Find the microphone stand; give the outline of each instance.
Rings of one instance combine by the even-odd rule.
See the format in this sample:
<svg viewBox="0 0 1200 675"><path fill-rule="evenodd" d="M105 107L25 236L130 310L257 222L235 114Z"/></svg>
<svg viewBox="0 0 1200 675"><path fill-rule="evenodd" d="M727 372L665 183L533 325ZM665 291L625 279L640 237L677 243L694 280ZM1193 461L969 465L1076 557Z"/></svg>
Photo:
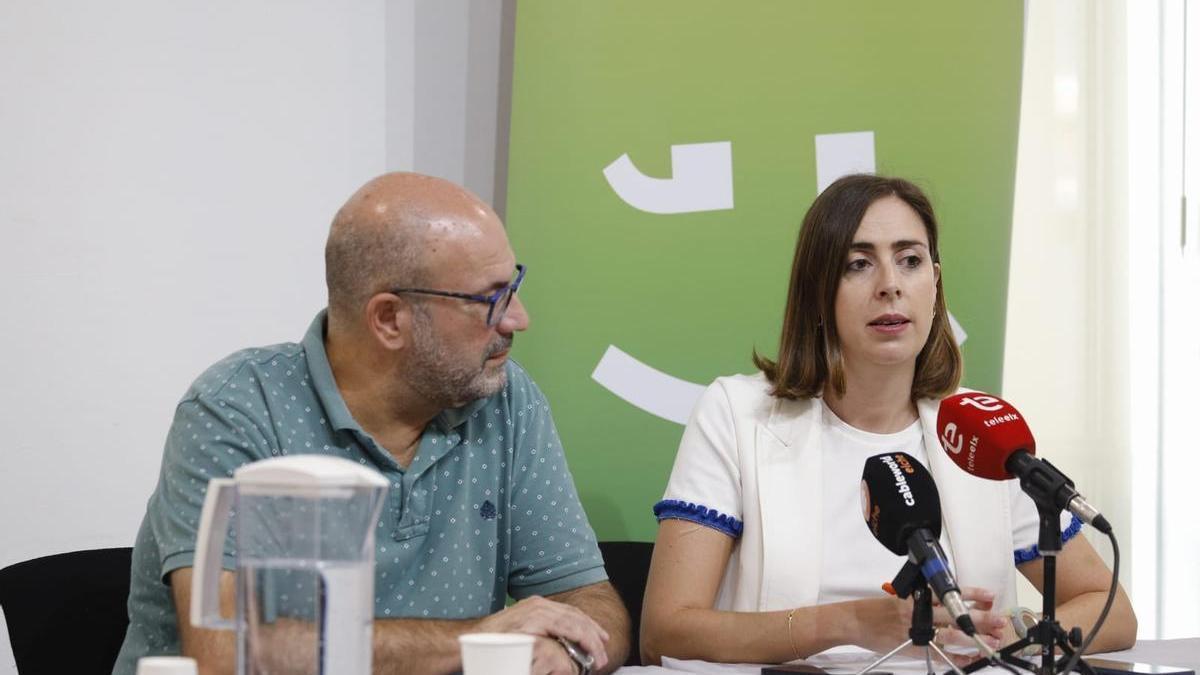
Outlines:
<svg viewBox="0 0 1200 675"><path fill-rule="evenodd" d="M997 651L998 656L1006 663L1032 672L1038 675L1057 675L1082 642L1082 630L1076 627L1067 632L1055 619L1056 599L1056 566L1057 556L1063 547L1060 526L1061 509L1055 505L1049 495L1040 495L1025 489L1037 506L1039 514L1039 538L1038 547L1043 559L1043 608L1042 617L1036 625L1030 628L1023 638ZM1040 665L1020 658L1016 655L1029 645L1038 645L1040 649ZM961 670L966 673L971 673L993 664L985 658L980 658ZM1096 675L1092 667L1080 659L1075 670L1086 675ZM1055 647L1062 650L1062 656L1055 660Z"/></svg>
<svg viewBox="0 0 1200 675"><path fill-rule="evenodd" d="M958 675L965 675L933 640L936 633L932 616L933 612L932 595L926 580L916 565L909 561L901 569L893 581L892 586L899 598L913 597L912 621L909 631L909 639L858 672L854 675L865 675L909 646L924 647L927 675L936 675L931 654L931 649Z"/></svg>

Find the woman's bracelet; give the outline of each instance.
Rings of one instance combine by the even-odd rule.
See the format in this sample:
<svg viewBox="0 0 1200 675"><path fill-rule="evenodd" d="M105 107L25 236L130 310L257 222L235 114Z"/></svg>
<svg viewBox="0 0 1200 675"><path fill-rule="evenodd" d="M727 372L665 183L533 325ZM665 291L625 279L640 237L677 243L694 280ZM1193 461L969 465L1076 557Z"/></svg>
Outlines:
<svg viewBox="0 0 1200 675"><path fill-rule="evenodd" d="M1009 610L1009 618L1011 623L1018 638L1024 639L1027 635L1030 629L1036 626L1039 621L1039 616L1031 610L1024 607L1014 607ZM1041 647L1038 643L1034 642L1021 650L1020 655L1025 656L1033 656L1039 654Z"/></svg>
<svg viewBox="0 0 1200 675"><path fill-rule="evenodd" d="M791 645L794 657L795 660L799 660L801 656L796 646L792 631L793 618L797 608L792 608L787 615L787 631L790 645Z"/></svg>

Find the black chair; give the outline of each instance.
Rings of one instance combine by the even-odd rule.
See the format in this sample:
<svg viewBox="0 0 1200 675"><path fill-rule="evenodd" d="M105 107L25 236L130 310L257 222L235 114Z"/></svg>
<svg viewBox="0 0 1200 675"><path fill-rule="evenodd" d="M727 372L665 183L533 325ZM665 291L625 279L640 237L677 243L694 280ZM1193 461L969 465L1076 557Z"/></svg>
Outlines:
<svg viewBox="0 0 1200 675"><path fill-rule="evenodd" d="M128 623L127 602L130 586L131 548L114 548L73 552L39 558L15 564L0 571L0 605L3 609L17 668L21 675L48 673L70 673L74 675L110 674L123 641Z"/></svg>
<svg viewBox="0 0 1200 675"><path fill-rule="evenodd" d="M611 541L598 543L610 581L621 598L630 615L632 630L631 650L626 665L640 665L639 635L644 593L654 544L646 542Z"/></svg>

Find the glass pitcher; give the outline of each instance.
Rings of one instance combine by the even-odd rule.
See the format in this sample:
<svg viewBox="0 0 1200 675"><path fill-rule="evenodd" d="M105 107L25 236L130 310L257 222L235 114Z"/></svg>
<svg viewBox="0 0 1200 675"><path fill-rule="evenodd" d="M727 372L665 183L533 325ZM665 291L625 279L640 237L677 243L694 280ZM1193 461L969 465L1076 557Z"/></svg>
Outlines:
<svg viewBox="0 0 1200 675"><path fill-rule="evenodd" d="M267 459L240 467L231 479L210 480L198 530L191 600L191 623L198 627L237 630L237 673L294 673L364 675L371 673L374 563L374 533L388 483L380 474L348 460L318 454ZM233 622L220 617L218 583L224 563L235 567L237 593L236 616ZM231 560L225 545L232 518L237 553Z"/></svg>

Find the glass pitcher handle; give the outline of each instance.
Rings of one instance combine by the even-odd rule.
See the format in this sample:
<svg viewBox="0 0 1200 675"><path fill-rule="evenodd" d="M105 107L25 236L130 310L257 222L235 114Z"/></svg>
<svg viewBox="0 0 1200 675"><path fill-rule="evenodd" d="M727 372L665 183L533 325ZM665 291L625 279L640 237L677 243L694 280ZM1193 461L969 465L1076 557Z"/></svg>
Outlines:
<svg viewBox="0 0 1200 675"><path fill-rule="evenodd" d="M190 620L193 626L214 629L234 629L235 621L220 616L219 586L224 550L224 545L235 495L235 480L218 477L209 481L201 516L197 537L193 568L190 608Z"/></svg>

